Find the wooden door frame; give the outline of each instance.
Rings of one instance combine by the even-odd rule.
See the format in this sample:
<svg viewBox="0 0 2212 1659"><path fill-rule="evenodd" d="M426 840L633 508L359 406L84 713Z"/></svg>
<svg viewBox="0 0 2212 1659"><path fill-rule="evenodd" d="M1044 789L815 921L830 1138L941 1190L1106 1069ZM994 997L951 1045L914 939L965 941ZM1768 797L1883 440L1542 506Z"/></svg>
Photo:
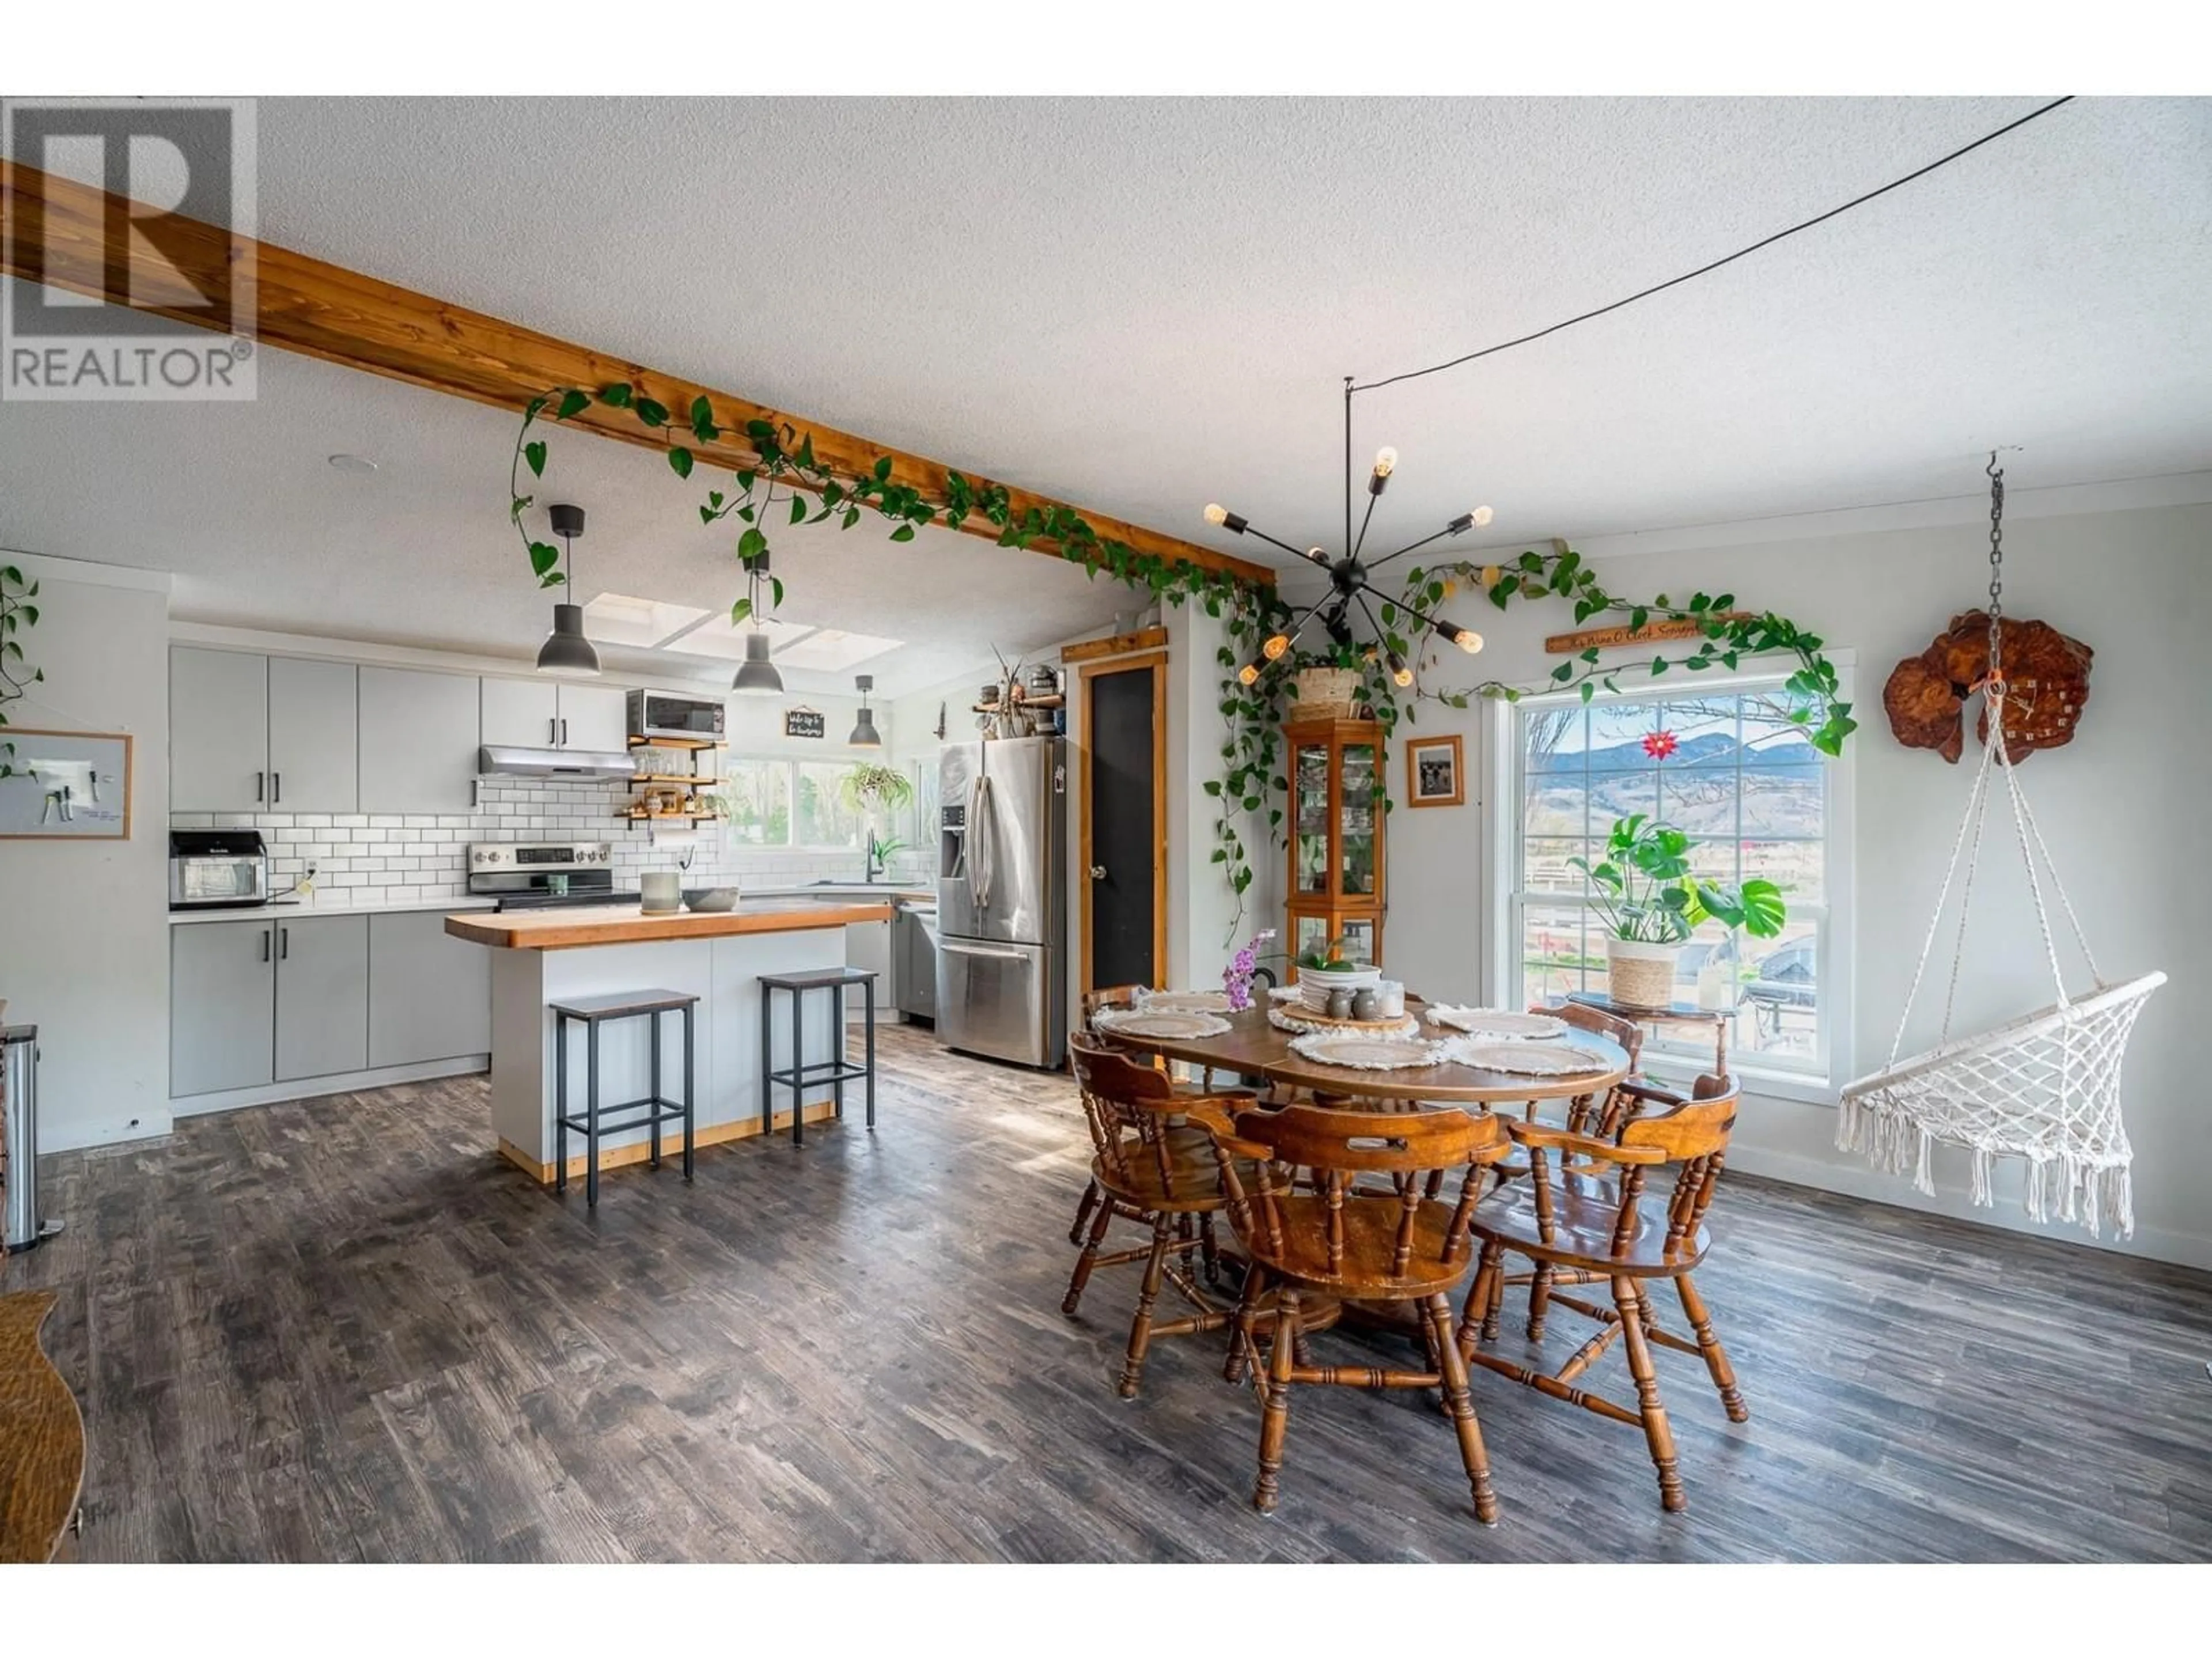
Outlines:
<svg viewBox="0 0 2212 1659"><path fill-rule="evenodd" d="M1091 958L1093 938L1092 868L1092 785L1094 707L1091 682L1097 677L1150 669L1152 678L1153 830L1155 848L1152 989L1164 988L1167 958L1167 770L1165 714L1168 652L1160 648L1084 664L1078 672L1084 692L1080 732L1085 773L1079 816L1079 875L1081 885L1082 941L1079 967L1079 993L1086 994L1094 990Z"/></svg>

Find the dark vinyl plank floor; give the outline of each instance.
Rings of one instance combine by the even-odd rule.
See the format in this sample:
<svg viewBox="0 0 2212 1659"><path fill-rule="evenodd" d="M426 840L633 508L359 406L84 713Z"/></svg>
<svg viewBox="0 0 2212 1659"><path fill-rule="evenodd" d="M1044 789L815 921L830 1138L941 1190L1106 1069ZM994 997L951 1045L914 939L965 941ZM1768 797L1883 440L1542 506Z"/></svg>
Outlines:
<svg viewBox="0 0 2212 1659"><path fill-rule="evenodd" d="M1753 1414L1729 1425L1693 1358L1658 1354L1692 1507L1664 1516L1639 1434L1478 1372L1474 1382L1504 1516L1495 1530L1474 1523L1448 1426L1430 1396L1294 1390L1281 1508L1271 1519L1249 1509L1258 1426L1251 1395L1222 1383L1214 1337L1156 1343L1139 1401L1115 1396L1134 1270L1102 1272L1075 1322L1058 1314L1088 1150L1068 1080L946 1054L924 1032L884 1034L879 1133L846 1127L704 1151L688 1190L674 1168L611 1175L598 1213L536 1190L489 1152L483 1080L450 1080L191 1120L163 1141L50 1157L43 1174L60 1239L0 1264L0 1291L49 1285L62 1293L46 1340L84 1404L89 1446L82 1557L98 1560L2212 1559L2212 1276L1736 1176L1715 1211L1717 1249L1702 1278ZM1338 1332L1316 1340L1355 1364L1390 1361L1391 1340ZM1552 1362L1583 1334L1564 1311L1553 1321ZM1590 1385L1632 1399L1615 1353Z"/></svg>

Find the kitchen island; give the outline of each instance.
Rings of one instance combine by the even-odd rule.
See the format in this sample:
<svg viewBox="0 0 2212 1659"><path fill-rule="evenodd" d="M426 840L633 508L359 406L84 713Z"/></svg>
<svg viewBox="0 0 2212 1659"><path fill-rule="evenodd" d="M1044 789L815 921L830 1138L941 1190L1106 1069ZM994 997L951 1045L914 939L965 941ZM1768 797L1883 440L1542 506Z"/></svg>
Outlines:
<svg viewBox="0 0 2212 1659"><path fill-rule="evenodd" d="M548 1003L586 996L660 988L696 994L695 1144L704 1146L759 1132L762 1027L758 976L842 965L846 926L890 920L891 905L878 899L790 897L745 899L732 911L646 914L635 905L450 915L444 931L492 951L492 1125L500 1152L542 1182L555 1176L555 1022ZM602 1099L629 1100L647 1092L650 1021L609 1024L600 1041ZM602 1140L603 1170L644 1160L647 1141L642 1127ZM829 1059L835 1037L830 1021L816 1013L808 1020L808 1063ZM581 1044L570 1057L571 1113L582 1109ZM665 1053L680 1065L672 1019ZM832 1109L825 1101L807 1109L810 1121ZM579 1151L569 1159L572 1176L582 1172ZM792 1064L788 1054L777 1053L777 1067Z"/></svg>

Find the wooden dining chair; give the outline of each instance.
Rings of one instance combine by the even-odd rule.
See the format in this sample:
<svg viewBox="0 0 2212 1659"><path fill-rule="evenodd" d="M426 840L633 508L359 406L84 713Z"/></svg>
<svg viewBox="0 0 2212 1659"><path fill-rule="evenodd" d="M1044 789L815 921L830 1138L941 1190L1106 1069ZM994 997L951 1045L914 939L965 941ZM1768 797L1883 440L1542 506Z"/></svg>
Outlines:
<svg viewBox="0 0 2212 1659"><path fill-rule="evenodd" d="M1733 1079L1700 1078L1692 1096L1656 1115L1629 1117L1612 1136L1583 1134L1540 1124L1509 1122L1506 1130L1529 1153L1529 1178L1500 1186L1476 1206L1470 1225L1482 1243L1480 1263L1458 1329L1458 1346L1467 1359L1549 1395L1644 1430L1668 1511L1686 1507L1650 1350L1653 1344L1702 1357L1730 1421L1748 1420L1734 1373L1692 1276L1711 1247L1705 1223L1736 1115L1740 1091ZM1600 1328L1554 1372L1540 1372L1480 1348L1498 1335L1498 1304L1493 1292L1510 1254L1550 1267L1549 1299L1597 1322ZM1578 1381L1618 1339L1622 1342L1638 1400L1633 1409L1589 1391ZM1644 1286L1661 1279L1673 1279L1692 1338L1662 1330ZM1569 1295L1560 1285L1607 1285L1611 1306ZM1675 1171L1670 1188L1657 1189L1667 1168Z"/></svg>
<svg viewBox="0 0 2212 1659"><path fill-rule="evenodd" d="M1133 1008L1137 987L1132 984L1085 991L1080 996L1080 1011L1084 1031L1092 1032L1095 1015L1109 1010ZM1069 1232L1069 1243L1080 1246L1101 1197L1100 1188L1095 1178L1087 1183Z"/></svg>
<svg viewBox="0 0 2212 1659"><path fill-rule="evenodd" d="M1118 1389L1123 1398L1135 1396L1152 1339L1218 1329L1231 1323L1231 1310L1208 1301L1191 1277L1191 1256L1200 1254L1210 1280L1218 1274L1218 1248L1213 1217L1225 1206L1212 1126L1226 1127L1228 1113L1253 1105L1249 1092L1210 1097L1176 1090L1165 1073L1108 1046L1091 1033L1077 1033L1069 1038L1074 1069L1095 1152L1091 1174L1100 1197L1063 1300L1062 1313L1073 1317L1095 1269L1142 1260L1145 1268ZM1101 1253L1109 1227L1117 1218L1144 1225L1152 1233L1148 1246ZM1197 1310L1193 1315L1163 1324L1154 1316L1163 1284L1171 1286Z"/></svg>
<svg viewBox="0 0 2212 1659"><path fill-rule="evenodd" d="M1343 1111L1301 1103L1277 1109L1245 1109L1217 1132L1216 1154L1232 1226L1250 1261L1231 1339L1249 1363L1263 1408L1254 1506L1265 1512L1276 1507L1291 1385L1440 1389L1456 1434L1478 1519L1493 1525L1498 1511L1463 1358L1454 1334L1449 1297L1475 1265L1469 1227L1489 1168L1510 1149L1503 1119L1450 1108L1413 1112ZM1318 1297L1334 1306L1342 1300L1412 1304L1419 1317L1431 1368L1412 1370L1314 1364L1301 1350L1309 1302ZM1255 1336L1265 1296L1273 1295L1275 1332L1264 1358ZM1382 1194L1362 1194L1362 1176L1388 1177ZM1431 1176L1452 1177L1437 1197Z"/></svg>

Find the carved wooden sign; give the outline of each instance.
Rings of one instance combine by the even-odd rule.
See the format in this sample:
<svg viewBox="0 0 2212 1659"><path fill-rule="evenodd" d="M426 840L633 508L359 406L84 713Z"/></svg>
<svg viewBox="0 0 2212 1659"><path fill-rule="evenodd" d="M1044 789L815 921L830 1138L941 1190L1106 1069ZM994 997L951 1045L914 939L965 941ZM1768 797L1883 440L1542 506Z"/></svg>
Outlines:
<svg viewBox="0 0 2212 1659"><path fill-rule="evenodd" d="M1690 619L1660 618L1649 621L1641 629L1624 625L1588 629L1547 637L1544 648L1550 654L1572 654L1591 647L1607 648L1701 637L1706 623ZM1708 621L1731 622L1747 619L1752 613L1740 611L1714 612Z"/></svg>
<svg viewBox="0 0 2212 1659"><path fill-rule="evenodd" d="M2001 622L2001 647L2006 680L2004 734L2007 753L2014 763L2039 750L2069 743L2086 703L2093 650L2044 623L2006 618ZM1883 702L1894 735L1904 746L1934 749L1954 763L1964 751L1962 711L1988 669L1988 615L1978 609L1955 617L1926 651L1899 663L1884 687ZM1988 741L1987 699L1976 727L1978 742Z"/></svg>

